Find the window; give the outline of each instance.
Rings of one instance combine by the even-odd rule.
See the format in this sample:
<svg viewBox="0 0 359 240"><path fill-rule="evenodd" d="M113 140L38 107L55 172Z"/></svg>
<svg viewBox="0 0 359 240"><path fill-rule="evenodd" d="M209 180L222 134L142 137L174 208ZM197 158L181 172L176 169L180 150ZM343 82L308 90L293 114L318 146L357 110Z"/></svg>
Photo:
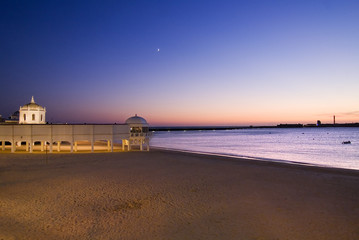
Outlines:
<svg viewBox="0 0 359 240"><path fill-rule="evenodd" d="M26 120L26 114L23 114L23 118L25 122Z"/></svg>
<svg viewBox="0 0 359 240"><path fill-rule="evenodd" d="M43 115L41 115L41 121L43 121Z"/></svg>
<svg viewBox="0 0 359 240"><path fill-rule="evenodd" d="M130 130L131 133L140 133L141 132L141 128L139 127L132 127Z"/></svg>
<svg viewBox="0 0 359 240"><path fill-rule="evenodd" d="M35 118L35 114L32 114L32 119L34 122Z"/></svg>

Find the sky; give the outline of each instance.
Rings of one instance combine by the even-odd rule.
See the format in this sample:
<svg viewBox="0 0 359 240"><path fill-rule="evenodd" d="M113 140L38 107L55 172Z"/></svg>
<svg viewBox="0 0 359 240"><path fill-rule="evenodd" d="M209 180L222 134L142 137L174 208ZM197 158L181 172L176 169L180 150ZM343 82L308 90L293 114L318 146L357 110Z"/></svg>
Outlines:
<svg viewBox="0 0 359 240"><path fill-rule="evenodd" d="M284 123L315 123L318 119L325 123L331 123L334 114L338 123L359 122L359 1L303 0L272 1L268 0L204 1L139 1L133 0L119 1L81 1L75 0L29 1L1 0L0 5L0 115L7 117L34 98L37 103L47 108L46 118L49 123L123 123L129 117L135 114L142 116L153 126L214 125L270 125Z"/></svg>

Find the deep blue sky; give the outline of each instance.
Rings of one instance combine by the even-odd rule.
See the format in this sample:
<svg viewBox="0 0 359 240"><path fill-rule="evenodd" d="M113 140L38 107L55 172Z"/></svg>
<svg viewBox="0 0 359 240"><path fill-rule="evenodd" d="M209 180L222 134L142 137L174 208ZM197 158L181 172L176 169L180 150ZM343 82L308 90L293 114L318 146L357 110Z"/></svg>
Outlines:
<svg viewBox="0 0 359 240"><path fill-rule="evenodd" d="M124 122L126 118L137 113L141 115L154 125L267 124L286 122L314 122L319 119L326 123L335 113L339 122L359 122L359 1L181 1L25 1L3 0L0 4L0 77L2 85L0 89L0 114L6 117L35 96L35 101L47 108L47 120L51 122Z"/></svg>

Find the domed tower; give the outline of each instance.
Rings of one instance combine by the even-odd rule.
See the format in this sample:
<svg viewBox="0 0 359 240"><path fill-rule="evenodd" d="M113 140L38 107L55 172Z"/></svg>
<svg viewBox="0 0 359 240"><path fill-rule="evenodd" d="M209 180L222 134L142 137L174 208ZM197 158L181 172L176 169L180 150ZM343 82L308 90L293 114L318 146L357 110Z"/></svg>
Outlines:
<svg viewBox="0 0 359 240"><path fill-rule="evenodd" d="M141 117L136 115L131 117L126 120L126 124L129 125L130 129L130 136L128 142L124 145L128 145L128 149L130 150L132 145L138 145L140 146L140 150L143 150L143 145L145 144L147 148L147 152L149 149L149 142L150 138L149 129L149 125L145 119Z"/></svg>
<svg viewBox="0 0 359 240"><path fill-rule="evenodd" d="M22 124L46 124L45 120L46 108L43 107L35 103L34 98L35 97L31 97L31 102L19 108L19 123Z"/></svg>

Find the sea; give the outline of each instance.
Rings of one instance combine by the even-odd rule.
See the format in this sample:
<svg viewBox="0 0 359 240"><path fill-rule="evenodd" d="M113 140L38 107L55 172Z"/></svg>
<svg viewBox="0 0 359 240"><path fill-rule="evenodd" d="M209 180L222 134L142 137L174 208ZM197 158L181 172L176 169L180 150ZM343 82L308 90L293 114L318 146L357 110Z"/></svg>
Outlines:
<svg viewBox="0 0 359 240"><path fill-rule="evenodd" d="M256 160L261 160L285 162L296 164L322 166L328 167L359 170L359 128L355 127L320 127L316 128L255 128L228 130L193 130L171 131L161 131L153 132L152 138L150 144L153 147L176 150L236 157L247 157ZM350 141L350 145L342 143Z"/></svg>

